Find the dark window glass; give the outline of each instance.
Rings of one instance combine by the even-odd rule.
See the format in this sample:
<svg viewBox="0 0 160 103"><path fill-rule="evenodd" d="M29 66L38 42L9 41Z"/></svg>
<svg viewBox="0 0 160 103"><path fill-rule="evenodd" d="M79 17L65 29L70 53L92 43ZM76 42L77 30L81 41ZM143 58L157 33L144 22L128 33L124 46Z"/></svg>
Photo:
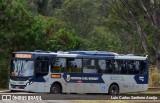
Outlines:
<svg viewBox="0 0 160 103"><path fill-rule="evenodd" d="M128 73L127 69L127 65L126 61L122 60L118 61L120 62L120 67L121 69L120 74L127 74Z"/></svg>
<svg viewBox="0 0 160 103"><path fill-rule="evenodd" d="M121 62L117 60L99 60L99 65L98 63L99 67L99 72L101 73L114 74L119 74L121 70Z"/></svg>
<svg viewBox="0 0 160 103"><path fill-rule="evenodd" d="M46 57L38 57L36 60L36 66L35 64L36 68L35 66L36 70L36 77L44 76L48 74L49 69L48 58Z"/></svg>
<svg viewBox="0 0 160 103"><path fill-rule="evenodd" d="M146 65L145 61L140 61L140 68L139 66L140 70L139 72L141 73L139 74L145 74L147 72L146 69Z"/></svg>
<svg viewBox="0 0 160 103"><path fill-rule="evenodd" d="M133 61L129 60L131 61L126 61L128 72L128 74L139 74L139 72L140 62L138 61Z"/></svg>
<svg viewBox="0 0 160 103"><path fill-rule="evenodd" d="M144 74L146 71L145 72L146 68L145 70L146 66L146 63L144 61L132 60L98 60L99 72L100 73L115 74Z"/></svg>
<svg viewBox="0 0 160 103"><path fill-rule="evenodd" d="M99 69L99 73L105 73L107 71L106 60L98 60Z"/></svg>

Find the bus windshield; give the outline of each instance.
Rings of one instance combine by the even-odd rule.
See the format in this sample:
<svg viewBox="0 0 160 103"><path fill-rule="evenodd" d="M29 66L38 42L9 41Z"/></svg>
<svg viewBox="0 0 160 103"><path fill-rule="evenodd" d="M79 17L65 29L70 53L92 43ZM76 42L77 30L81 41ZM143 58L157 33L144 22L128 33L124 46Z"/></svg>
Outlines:
<svg viewBox="0 0 160 103"><path fill-rule="evenodd" d="M20 77L26 76L24 77L29 76L33 76L34 74L34 62L33 61L23 60L13 60L12 63L11 72L11 76L22 76Z"/></svg>

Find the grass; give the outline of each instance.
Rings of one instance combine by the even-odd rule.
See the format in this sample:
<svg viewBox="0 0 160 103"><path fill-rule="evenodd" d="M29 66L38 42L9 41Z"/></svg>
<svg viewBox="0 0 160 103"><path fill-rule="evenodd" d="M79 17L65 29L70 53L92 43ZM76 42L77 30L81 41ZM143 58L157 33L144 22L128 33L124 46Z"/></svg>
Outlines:
<svg viewBox="0 0 160 103"><path fill-rule="evenodd" d="M160 95L160 91L146 91L144 92L140 92L136 93L138 92L132 93L125 93L128 94L139 94L137 95L145 94L149 94L147 95L152 94L156 95L156 94Z"/></svg>
<svg viewBox="0 0 160 103"><path fill-rule="evenodd" d="M68 100L72 103L160 103L160 100L153 100L155 101L151 100ZM152 94L157 95L157 94L160 95L160 91L146 91L144 92L140 92L136 93L138 92L132 93L126 93L126 96L128 94L129 95L134 94L134 95L138 94L139 95L143 94L152 95L150 94L154 95Z"/></svg>
<svg viewBox="0 0 160 103"><path fill-rule="evenodd" d="M158 100L153 100L155 101L151 100L69 100L69 102L74 103L160 103L160 101Z"/></svg>
<svg viewBox="0 0 160 103"><path fill-rule="evenodd" d="M155 66L154 68L153 66L149 68L149 87L160 87L160 70L158 70Z"/></svg>
<svg viewBox="0 0 160 103"><path fill-rule="evenodd" d="M126 101L118 100L71 100L72 103L135 103L131 101Z"/></svg>

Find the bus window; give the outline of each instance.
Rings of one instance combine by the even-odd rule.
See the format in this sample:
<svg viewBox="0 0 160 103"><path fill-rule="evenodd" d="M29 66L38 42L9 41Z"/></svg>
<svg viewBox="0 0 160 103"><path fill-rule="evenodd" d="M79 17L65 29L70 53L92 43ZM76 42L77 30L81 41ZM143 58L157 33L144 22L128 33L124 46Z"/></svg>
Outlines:
<svg viewBox="0 0 160 103"><path fill-rule="evenodd" d="M106 73L112 73L111 60L106 60Z"/></svg>
<svg viewBox="0 0 160 103"><path fill-rule="evenodd" d="M138 74L139 74L140 66L140 61L134 61L134 66L135 72L133 73Z"/></svg>
<svg viewBox="0 0 160 103"><path fill-rule="evenodd" d="M80 73L81 72L82 64L82 60L80 59L73 59L69 58L71 59L67 59L67 72L71 72Z"/></svg>
<svg viewBox="0 0 160 103"><path fill-rule="evenodd" d="M139 69L140 74L145 74L146 72L146 65L145 61L140 61L140 71Z"/></svg>
<svg viewBox="0 0 160 103"><path fill-rule="evenodd" d="M43 76L47 75L49 70L48 62L48 58L44 57L38 57L36 61L36 66L35 64L36 68L36 77Z"/></svg>
<svg viewBox="0 0 160 103"><path fill-rule="evenodd" d="M99 69L99 73L105 73L106 71L106 61L104 60L100 60L98 61Z"/></svg>
<svg viewBox="0 0 160 103"><path fill-rule="evenodd" d="M83 59L83 73L98 73L98 60L90 59Z"/></svg>
<svg viewBox="0 0 160 103"><path fill-rule="evenodd" d="M120 66L120 62L117 60L106 60L106 73L108 73L119 74L121 70Z"/></svg>
<svg viewBox="0 0 160 103"><path fill-rule="evenodd" d="M128 73L129 74L139 74L139 61L127 61Z"/></svg>
<svg viewBox="0 0 160 103"><path fill-rule="evenodd" d="M123 74L127 74L127 66L125 61L121 60L120 61L121 70L120 73Z"/></svg>
<svg viewBox="0 0 160 103"><path fill-rule="evenodd" d="M66 59L64 58L53 58L51 62L51 70L52 74L54 72L58 73L57 72L59 73L62 72L65 72L66 66Z"/></svg>
<svg viewBox="0 0 160 103"><path fill-rule="evenodd" d="M111 63L112 69L112 73L117 74L119 74L121 70L120 65L120 64L119 60L112 60Z"/></svg>

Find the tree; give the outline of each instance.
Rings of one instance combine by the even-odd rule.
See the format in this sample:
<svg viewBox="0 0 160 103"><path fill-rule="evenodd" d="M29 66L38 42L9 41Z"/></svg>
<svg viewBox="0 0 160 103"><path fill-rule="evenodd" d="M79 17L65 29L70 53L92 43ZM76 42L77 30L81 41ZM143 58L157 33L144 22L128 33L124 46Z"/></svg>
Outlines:
<svg viewBox="0 0 160 103"><path fill-rule="evenodd" d="M113 34L110 33L105 27L101 26L102 27L95 27L93 31L92 32L91 31L89 35L90 39L91 40L87 41L88 39L84 42L88 44L85 45L89 45L86 47L90 50L96 50L109 51L118 52L122 50L121 47L121 43L120 39Z"/></svg>
<svg viewBox="0 0 160 103"><path fill-rule="evenodd" d="M79 49L82 45L83 43L80 37L79 37L75 35L75 31L74 30L70 31L66 29L68 28L61 28L63 29L59 29L55 34L56 35L54 35L48 40L47 44L49 48L47 49L51 50L56 51L62 50L63 51L75 50Z"/></svg>
<svg viewBox="0 0 160 103"><path fill-rule="evenodd" d="M159 32L160 34L159 24L160 26L159 16L160 16L158 11L160 8L159 2L154 0L147 1L137 0L115 0L112 2L108 2L112 10L111 11L110 19L116 18L117 20L125 23L123 24L121 24L121 30L124 30L128 32L128 28L129 27L124 27L124 24L125 24L126 24L132 28L133 29L129 30L132 34L132 35L133 39L135 36L134 34L139 37L139 39L135 39L135 41L138 40L136 41L140 40L142 46L144 51L145 51L145 54L149 54L151 62L156 62L156 67L160 69L159 57L160 55L160 46L158 42L160 37ZM134 30L136 31L133 31Z"/></svg>
<svg viewBox="0 0 160 103"><path fill-rule="evenodd" d="M80 34L80 36L86 37L87 34L91 31L92 31L93 28L96 22L97 22L95 18L96 18L97 12L97 6L96 8L95 2L93 2L89 0L79 0L81 1L73 0L66 0L63 5L61 9L57 10L54 16L58 19L66 23L70 28L75 29L76 33L76 34Z"/></svg>

